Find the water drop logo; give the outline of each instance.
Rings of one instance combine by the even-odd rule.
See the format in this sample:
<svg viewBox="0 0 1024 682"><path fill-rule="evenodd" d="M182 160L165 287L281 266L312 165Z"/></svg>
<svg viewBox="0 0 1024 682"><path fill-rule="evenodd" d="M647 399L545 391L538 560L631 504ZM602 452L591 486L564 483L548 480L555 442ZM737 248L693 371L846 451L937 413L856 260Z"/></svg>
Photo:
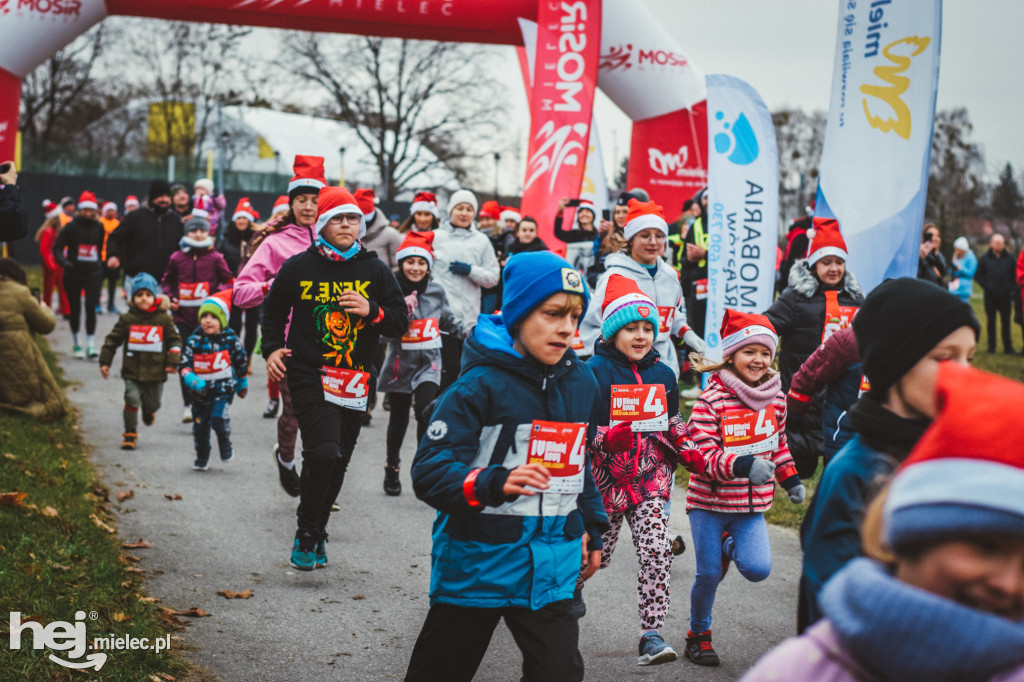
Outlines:
<svg viewBox="0 0 1024 682"><path fill-rule="evenodd" d="M728 161L738 165L748 165L757 159L759 152L756 136L750 123L744 113L740 113L733 124L726 122L721 124L724 131L716 134L714 138L715 151L720 154L728 154ZM723 121L724 113L720 111L715 114L716 121Z"/></svg>

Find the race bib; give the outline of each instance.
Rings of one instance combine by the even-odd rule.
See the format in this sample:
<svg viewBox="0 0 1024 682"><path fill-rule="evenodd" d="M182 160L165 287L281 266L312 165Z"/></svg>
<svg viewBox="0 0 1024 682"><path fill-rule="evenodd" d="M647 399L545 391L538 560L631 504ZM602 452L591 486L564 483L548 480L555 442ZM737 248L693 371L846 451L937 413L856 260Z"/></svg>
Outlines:
<svg viewBox="0 0 1024 682"><path fill-rule="evenodd" d="M211 380L228 379L232 378L232 369L230 359L230 355L228 350L222 350L214 353L206 354L198 354L193 357L193 368L195 373L205 380Z"/></svg>
<svg viewBox="0 0 1024 682"><path fill-rule="evenodd" d="M610 426L623 422L630 422L634 433L663 431L668 429L668 410L665 387L660 384L642 385L612 385L611 392Z"/></svg>
<svg viewBox="0 0 1024 682"><path fill-rule="evenodd" d="M77 260L80 262L99 262L99 245L83 244L79 244L77 251Z"/></svg>
<svg viewBox="0 0 1024 682"><path fill-rule="evenodd" d="M708 296L708 279L703 279L697 280L694 282L695 292L695 299L699 301L702 300L706 300Z"/></svg>
<svg viewBox="0 0 1024 682"><path fill-rule="evenodd" d="M748 410L729 410L724 413L721 420L721 432L724 450L729 454L742 455L754 455L772 452L778 448L779 440L779 432L774 405L758 411Z"/></svg>
<svg viewBox="0 0 1024 682"><path fill-rule="evenodd" d="M577 354L584 350L585 345L582 339L578 327L574 333L571 345L572 348Z"/></svg>
<svg viewBox="0 0 1024 682"><path fill-rule="evenodd" d="M129 351L150 352L159 353L163 352L163 326L137 325L131 325L129 329L128 343L127 347Z"/></svg>
<svg viewBox="0 0 1024 682"><path fill-rule="evenodd" d="M341 367L323 366L321 370L322 374L321 380L324 391L324 399L328 402L354 410L365 410L368 404L369 386L370 375L368 373Z"/></svg>
<svg viewBox="0 0 1024 682"><path fill-rule="evenodd" d="M660 336L670 333L672 328L676 308L672 306L662 307L658 306L658 310L660 326L659 327L659 336Z"/></svg>
<svg viewBox="0 0 1024 682"><path fill-rule="evenodd" d="M570 423L535 420L532 422L527 463L539 463L546 467L551 476L546 493L579 494L583 492L584 478L586 423Z"/></svg>
<svg viewBox="0 0 1024 682"><path fill-rule="evenodd" d="M835 333L850 326L853 318L859 308L856 306L843 306L838 303L838 291L825 291L826 299L826 307L825 324L823 329L822 344Z"/></svg>
<svg viewBox="0 0 1024 682"><path fill-rule="evenodd" d="M408 331L401 339L402 350L433 350L442 348L442 342L437 318L426 318L410 320Z"/></svg>
<svg viewBox="0 0 1024 682"><path fill-rule="evenodd" d="M199 307L204 299L210 296L210 288L208 282L197 282L193 283L183 283L179 284L179 304L184 307Z"/></svg>

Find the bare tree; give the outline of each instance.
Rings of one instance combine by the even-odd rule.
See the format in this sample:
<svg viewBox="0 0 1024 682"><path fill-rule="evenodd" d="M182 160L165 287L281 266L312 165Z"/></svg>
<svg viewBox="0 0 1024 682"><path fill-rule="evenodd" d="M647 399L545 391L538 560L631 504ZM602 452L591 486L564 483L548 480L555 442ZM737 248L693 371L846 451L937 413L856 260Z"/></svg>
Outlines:
<svg viewBox="0 0 1024 682"><path fill-rule="evenodd" d="M815 196L827 117L824 111L816 111L809 114L798 109L777 111L772 114L777 140L780 182L780 212L783 223L804 215L805 208Z"/></svg>
<svg viewBox="0 0 1024 682"><path fill-rule="evenodd" d="M503 112L496 84L486 73L484 66L490 61L487 48L460 44L363 37L343 37L303 34L285 38L285 62L307 82L319 86L331 101L320 112L348 124L372 154L381 177L383 198L392 198L407 187L418 174L443 165L451 169L462 182L466 176L465 162L496 151L491 138L499 131Z"/></svg>
<svg viewBox="0 0 1024 682"><path fill-rule="evenodd" d="M944 247L963 233L965 220L983 214L981 207L986 189L982 177L984 170L984 156L977 144L969 139L974 130L965 107L937 112L935 121L927 193L926 217L933 219L940 226Z"/></svg>

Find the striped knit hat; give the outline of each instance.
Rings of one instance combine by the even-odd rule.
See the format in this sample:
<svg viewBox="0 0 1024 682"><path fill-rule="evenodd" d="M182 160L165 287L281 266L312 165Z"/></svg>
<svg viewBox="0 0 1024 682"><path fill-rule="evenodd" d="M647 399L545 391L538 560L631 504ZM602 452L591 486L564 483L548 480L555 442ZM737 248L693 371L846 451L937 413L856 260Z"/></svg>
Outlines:
<svg viewBox="0 0 1024 682"><path fill-rule="evenodd" d="M199 308L199 318L201 319L204 313L211 313L221 322L221 332L227 328L231 305L232 289L227 289L216 293L204 299Z"/></svg>
<svg viewBox="0 0 1024 682"><path fill-rule="evenodd" d="M745 346L755 344L761 344L769 348L773 361L778 343L778 336L771 322L763 315L746 313L726 308L724 313L721 331L722 343L722 358L727 358Z"/></svg>
<svg viewBox="0 0 1024 682"><path fill-rule="evenodd" d="M658 310L653 300L641 291L634 280L618 274L611 274L608 280L602 305L602 322L601 331L604 339L609 342L621 328L634 321L645 321L651 323L656 334L660 326Z"/></svg>

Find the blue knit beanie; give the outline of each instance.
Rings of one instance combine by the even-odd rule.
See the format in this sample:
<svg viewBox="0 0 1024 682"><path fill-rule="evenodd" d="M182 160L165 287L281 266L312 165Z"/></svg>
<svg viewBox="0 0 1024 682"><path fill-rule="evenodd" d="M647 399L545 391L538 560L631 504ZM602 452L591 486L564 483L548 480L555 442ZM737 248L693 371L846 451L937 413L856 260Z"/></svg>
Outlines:
<svg viewBox="0 0 1024 682"><path fill-rule="evenodd" d="M133 298L138 290L147 290L151 292L154 297L158 297L161 292L160 288L155 278L149 274L144 272L139 272L132 280L129 292L129 299Z"/></svg>
<svg viewBox="0 0 1024 682"><path fill-rule="evenodd" d="M585 315L589 300L589 292L580 273L564 259L549 251L519 253L510 258L503 273L503 291L502 318L506 329L510 330L523 320L526 316L553 294L564 292L583 296L583 309L581 316Z"/></svg>
<svg viewBox="0 0 1024 682"><path fill-rule="evenodd" d="M655 335L659 333L660 323L658 310L653 300L641 291L634 280L618 274L611 274L606 284L604 300L602 304L602 324L601 329L602 337L609 342L622 327L634 321L644 321L652 323Z"/></svg>

